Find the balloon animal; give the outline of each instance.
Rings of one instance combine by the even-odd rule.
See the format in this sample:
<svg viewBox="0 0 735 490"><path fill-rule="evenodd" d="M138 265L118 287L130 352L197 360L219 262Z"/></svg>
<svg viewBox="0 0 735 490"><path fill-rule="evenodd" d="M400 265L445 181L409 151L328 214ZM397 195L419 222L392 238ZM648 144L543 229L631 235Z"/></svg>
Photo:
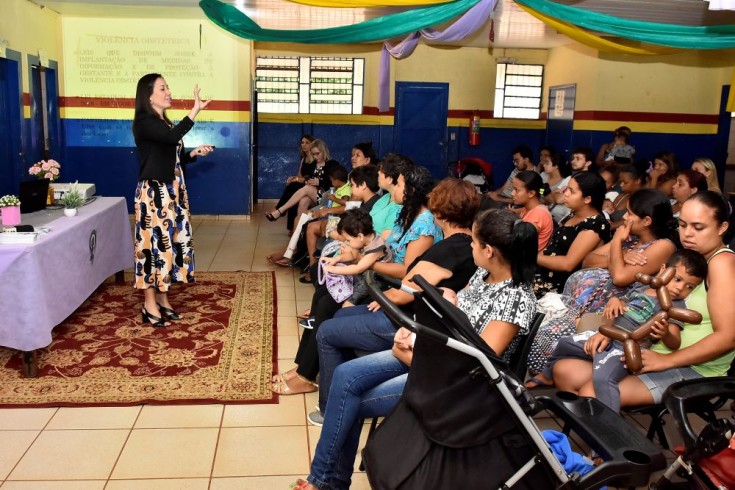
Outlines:
<svg viewBox="0 0 735 490"><path fill-rule="evenodd" d="M608 337L622 343L627 367L632 373L638 373L642 368L642 360L639 342L650 335L653 324L658 321L666 321L670 318L691 324L699 324L702 320L702 314L687 308L674 307L670 293L665 286L674 278L676 271L675 267L669 267L656 277L641 273L636 274L636 280L656 290L656 294L661 310L637 329L631 332L614 325L605 324L599 327L599 332Z"/></svg>

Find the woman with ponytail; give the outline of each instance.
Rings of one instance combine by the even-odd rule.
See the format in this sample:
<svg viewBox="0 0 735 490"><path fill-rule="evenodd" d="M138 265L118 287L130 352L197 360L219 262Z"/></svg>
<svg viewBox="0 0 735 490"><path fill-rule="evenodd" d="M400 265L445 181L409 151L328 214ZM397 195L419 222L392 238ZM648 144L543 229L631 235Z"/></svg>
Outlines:
<svg viewBox="0 0 735 490"><path fill-rule="evenodd" d="M510 210L492 209L481 213L475 218L472 230L472 252L474 261L478 268L466 287L457 293L445 291L445 297L457 305L468 317L472 325L495 352L509 360L520 336L527 334L536 311L536 302L531 285L534 277L537 252L537 231L532 224L523 222ZM402 328L396 332L392 351L386 351L354 359L339 365L335 371L323 416L317 412L309 414L309 423L323 425L307 480L297 480L294 489L306 489L349 488L364 418L385 416L394 408L401 396L412 360L413 338L410 331Z"/></svg>
<svg viewBox="0 0 735 490"><path fill-rule="evenodd" d="M523 221L530 223L537 229L538 235L538 251L542 252L550 240L554 227L554 222L552 216L547 207L542 204L543 195L550 195L550 189L548 185L544 183L540 175L533 171L522 171L517 174L512 183L512 198L515 205L522 206L519 215Z"/></svg>

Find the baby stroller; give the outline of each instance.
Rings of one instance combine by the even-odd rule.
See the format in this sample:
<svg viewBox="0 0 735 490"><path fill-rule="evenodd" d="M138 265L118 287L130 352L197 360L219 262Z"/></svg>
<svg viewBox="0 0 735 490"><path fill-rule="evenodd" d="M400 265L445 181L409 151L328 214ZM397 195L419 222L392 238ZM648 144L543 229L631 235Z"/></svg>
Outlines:
<svg viewBox="0 0 735 490"><path fill-rule="evenodd" d="M415 299L416 320L409 319L375 287L373 273L368 273L367 280L372 295L394 322L417 332L412 365L402 397L397 406L371 435L363 452L363 459L372 489L460 488L465 489L512 488L535 489L558 488L596 488L609 484L625 487L647 485L652 472L664 469L666 460L660 450L633 428L624 423L620 416L594 399L580 398L568 393L536 398L530 395L502 361L476 333L463 313L441 297L441 293L418 275L413 279L423 290ZM544 439L531 416L545 409L551 411L603 458L604 462L583 476L567 473Z"/></svg>
<svg viewBox="0 0 735 490"><path fill-rule="evenodd" d="M716 378L703 378L678 382L670 386L664 394L663 401L684 441L683 448L676 448L679 456L663 475L651 488L657 490L676 488L705 489L722 489L735 488L735 448L731 442L735 434L735 422L730 418L715 418L714 409L721 407L725 402L735 399L735 377L718 377ZM695 432L688 414L696 414L707 422L699 432ZM676 473L687 482L678 486L670 481Z"/></svg>
<svg viewBox="0 0 735 490"><path fill-rule="evenodd" d="M493 189L493 168L492 164L482 159L474 157L468 157L449 164L449 174L450 176L469 181L475 185L480 193L484 193Z"/></svg>

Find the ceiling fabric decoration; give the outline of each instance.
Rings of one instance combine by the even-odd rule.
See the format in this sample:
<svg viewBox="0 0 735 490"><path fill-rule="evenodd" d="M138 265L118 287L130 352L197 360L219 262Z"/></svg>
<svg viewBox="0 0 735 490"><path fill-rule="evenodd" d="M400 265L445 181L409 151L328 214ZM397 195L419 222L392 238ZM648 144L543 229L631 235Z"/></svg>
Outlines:
<svg viewBox="0 0 735 490"><path fill-rule="evenodd" d="M553 18L524 5L519 4L520 8L537 18L560 33L580 43L594 48L604 52L639 55L656 55L673 54L683 51L683 49L642 44L636 41L620 40L611 40L592 33L584 29L563 21Z"/></svg>
<svg viewBox="0 0 735 490"><path fill-rule="evenodd" d="M402 36L425 28L452 20L480 2L480 0L458 0L448 3L414 9L376 18L350 25L320 29L298 30L264 29L235 7L216 0L200 0L199 5L210 20L222 28L240 37L257 41L288 42L310 44L336 44L373 42Z"/></svg>
<svg viewBox="0 0 735 490"><path fill-rule="evenodd" d="M431 28L422 29L409 35L402 41L392 46L388 41L384 41L381 57L379 70L378 107L379 112L385 112L389 110L390 87L390 56L397 59L404 59L412 54L421 37L434 42L455 42L471 35L485 24L496 6L498 0L482 0L442 32Z"/></svg>
<svg viewBox="0 0 735 490"><path fill-rule="evenodd" d="M657 23L624 19L546 0L514 0L520 5L525 6L550 17L590 30L609 34L650 44L689 49L719 49L735 47L735 25L688 26Z"/></svg>
<svg viewBox="0 0 735 490"><path fill-rule="evenodd" d="M433 5L453 2L454 0L380 0L373 1L365 0L289 0L291 2L314 7L343 8L364 8L387 7L401 7L412 6Z"/></svg>

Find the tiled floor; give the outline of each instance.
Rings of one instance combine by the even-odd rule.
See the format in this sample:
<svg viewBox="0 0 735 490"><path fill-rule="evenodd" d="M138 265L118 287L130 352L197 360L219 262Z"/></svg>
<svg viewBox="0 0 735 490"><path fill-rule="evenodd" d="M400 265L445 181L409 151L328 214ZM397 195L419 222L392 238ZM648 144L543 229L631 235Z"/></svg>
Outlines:
<svg viewBox="0 0 735 490"><path fill-rule="evenodd" d="M286 489L297 478L306 476L320 429L306 425L306 415L316 405L316 394L281 397L277 405L195 405L82 408L0 409L0 480L2 489L106 490L171 489ZM280 372L290 367L298 344L299 329L294 315L309 306L312 288L299 283L296 271L270 266L265 259L266 255L285 246L288 239L283 221L272 223L262 219L262 205L249 221L196 219L194 232L198 271L248 270L253 271L275 270L277 279L278 309L278 355ZM364 474L356 474L353 488L360 490L369 488ZM540 419L543 428L559 428L552 419Z"/></svg>

